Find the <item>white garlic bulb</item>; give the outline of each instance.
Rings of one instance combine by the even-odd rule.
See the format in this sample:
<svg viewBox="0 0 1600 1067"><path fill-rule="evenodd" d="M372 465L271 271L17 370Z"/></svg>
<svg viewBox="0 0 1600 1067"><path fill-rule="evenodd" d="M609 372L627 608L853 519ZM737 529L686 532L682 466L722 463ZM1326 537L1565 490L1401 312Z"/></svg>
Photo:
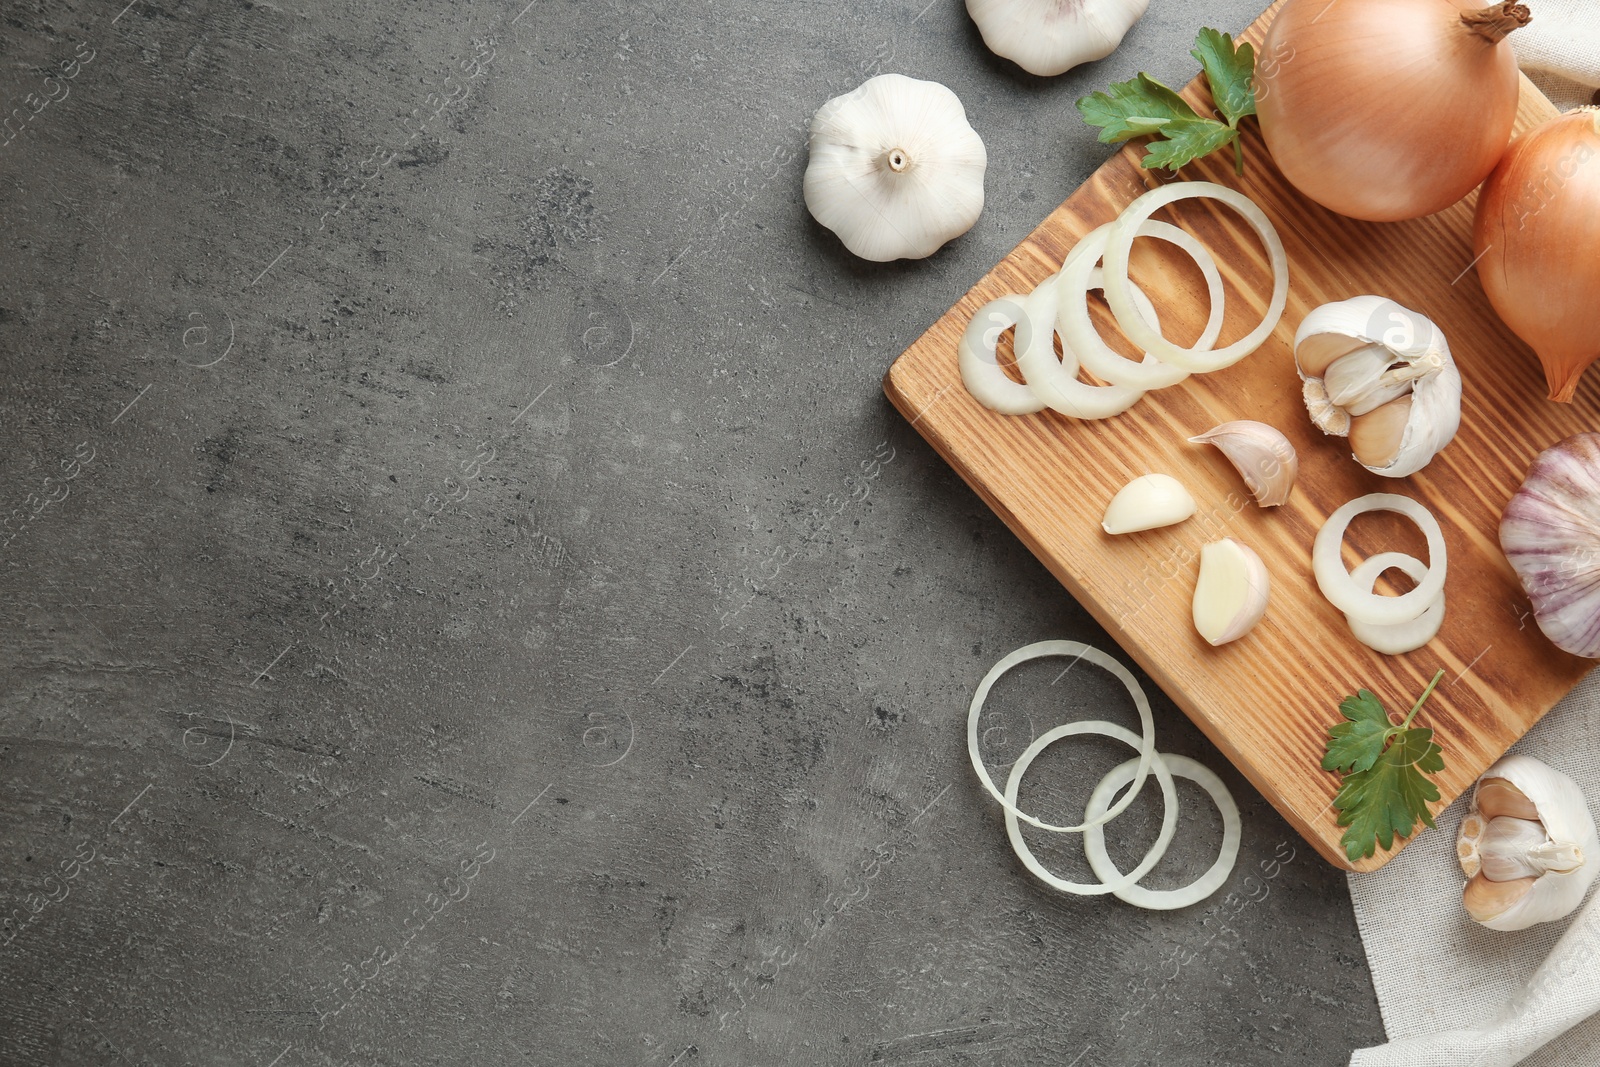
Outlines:
<svg viewBox="0 0 1600 1067"><path fill-rule="evenodd" d="M1541 453L1533 462L1521 487L1504 509L1499 530L1500 545L1528 595L1540 630L1559 648L1579 657L1600 658L1600 434L1588 432L1574 435Z"/></svg>
<svg viewBox="0 0 1600 1067"><path fill-rule="evenodd" d="M1508 754L1480 777L1458 834L1457 855L1467 879L1462 901L1471 918L1488 928L1503 931L1519 930L1566 916L1580 905L1600 868L1600 839L1582 791L1571 778L1528 756Z"/></svg>
<svg viewBox="0 0 1600 1067"><path fill-rule="evenodd" d="M1030 73L1045 76L1058 75L1082 63L1100 59L1110 54L1147 9L1149 0L966 0L966 7L991 51L1016 63Z"/></svg>
<svg viewBox="0 0 1600 1067"><path fill-rule="evenodd" d="M959 98L942 84L887 73L870 79L854 91L829 100L816 112L810 128L810 156L803 184L805 204L819 223L836 233L851 252L873 262L925 257L972 227L982 210L987 159L984 143L969 125Z"/></svg>
<svg viewBox="0 0 1600 1067"><path fill-rule="evenodd" d="M1442 331L1428 318L1381 296L1365 295L1320 306L1306 316L1296 333L1294 347L1304 398L1313 422L1326 434L1349 437L1354 458L1371 472L1390 477L1404 477L1419 471L1452 440L1460 425L1461 379Z"/></svg>

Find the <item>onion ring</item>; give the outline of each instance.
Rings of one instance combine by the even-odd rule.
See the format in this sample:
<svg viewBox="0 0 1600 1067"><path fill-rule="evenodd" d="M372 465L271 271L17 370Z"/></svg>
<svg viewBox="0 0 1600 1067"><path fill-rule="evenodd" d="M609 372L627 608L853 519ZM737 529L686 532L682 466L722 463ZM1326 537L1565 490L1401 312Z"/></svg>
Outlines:
<svg viewBox="0 0 1600 1067"><path fill-rule="evenodd" d="M1024 302L1024 313L1031 327L1027 345L1018 345L1018 364L1032 391L1048 407L1064 415L1087 420L1106 418L1125 412L1142 397L1144 390L1114 384L1101 386L1093 385L1078 380L1078 349L1063 335L1062 358L1056 359L1053 338L1061 329L1057 314L1059 300L1058 275L1048 279L1035 289ZM1157 322L1155 309L1144 292L1135 288L1135 300L1142 312Z"/></svg>
<svg viewBox="0 0 1600 1067"><path fill-rule="evenodd" d="M1081 883L1065 880L1048 871L1032 852L1023 837L1014 806L1022 776L1035 757L1052 743L1064 737L1087 733L1101 734L1124 742L1139 750L1142 740L1124 727L1102 721L1084 720L1055 727L1036 738L1015 761L1006 785L1007 808L1005 818L1007 833L1014 850L1027 869L1051 887L1077 895L1119 894L1137 888L1134 884L1154 867L1166 852L1175 833L1179 808L1175 786L1162 754L1154 753L1151 765L1161 787L1165 803L1162 826L1156 841L1139 865L1126 874L1116 870L1110 879L1101 876L1101 883ZM1091 825L1085 820L1090 832L1100 831L1099 825ZM1137 765L1141 760L1133 759L1125 765Z"/></svg>
<svg viewBox="0 0 1600 1067"><path fill-rule="evenodd" d="M1052 832L1080 832L1109 821L1127 808L1144 784L1156 755L1153 718L1147 696L1131 672L1113 657L1090 645L1068 640L1048 640L1027 645L1012 652L995 664L980 682L970 706L967 725L969 757L981 783L1000 804L1009 818L1016 818L1040 829ZM1054 826L1022 811L996 787L981 758L978 726L983 706L992 687L1001 676L1020 663L1050 656L1069 656L1085 660L1106 670L1121 681L1132 697L1138 710L1143 735L1139 747L1138 768L1128 792L1106 811L1094 819L1075 826Z"/></svg>
<svg viewBox="0 0 1600 1067"><path fill-rule="evenodd" d="M1445 596L1443 591L1416 620L1391 626L1374 626L1346 617L1354 636L1377 652L1387 655L1399 655L1413 651L1431 641L1440 631L1445 614ZM1351 579L1359 588L1372 591L1378 578L1386 569L1396 568L1407 574L1413 581L1420 582L1428 572L1428 567L1415 557L1399 552L1384 552L1367 559L1351 572Z"/></svg>
<svg viewBox="0 0 1600 1067"><path fill-rule="evenodd" d="M1023 310L1023 297L1012 294L991 301L974 314L958 346L958 361L963 382L971 395L983 405L1002 414L1031 414L1043 409L1045 404L1028 385L1014 381L1000 368L996 351L1000 335L1013 326L1017 328L1014 348L1020 354L1031 331Z"/></svg>
<svg viewBox="0 0 1600 1067"><path fill-rule="evenodd" d="M1111 891L1128 904L1152 910L1172 910L1192 905L1212 895L1224 884L1235 866L1242 836L1242 826L1239 810L1230 792L1220 778L1208 768L1187 757L1159 753L1158 774L1163 762L1171 775L1186 778L1197 783L1211 796L1222 818L1224 830L1218 858L1209 869L1194 881L1178 889L1152 890L1133 884ZM1095 826L1084 834L1085 853L1096 876L1108 883L1122 875L1106 851L1103 826ZM1136 761L1130 760L1113 769L1097 786L1090 798L1084 814L1087 820L1105 809L1115 791L1132 778ZM1143 861L1135 870L1145 871Z"/></svg>
<svg viewBox="0 0 1600 1067"><path fill-rule="evenodd" d="M1408 497L1393 494L1373 493L1351 500L1336 510L1317 533L1312 550L1313 573L1324 596L1350 619L1374 626L1397 626L1416 620L1443 594L1447 567L1446 547L1438 521L1424 505ZM1346 570L1341 559L1341 545L1349 523L1356 515L1375 510L1392 511L1411 519L1426 535L1429 555L1427 572L1414 589L1398 597L1383 596L1362 588Z"/></svg>
<svg viewBox="0 0 1600 1067"><path fill-rule="evenodd" d="M1189 376L1189 371L1168 364L1147 352L1141 364L1125 358L1109 347L1093 326L1086 299L1087 292L1096 288L1107 289L1104 269L1094 266L1102 259L1113 224L1108 224L1088 233L1074 248L1059 276L1058 318L1066 344L1071 346L1085 370L1112 384L1150 390L1177 384ZM1200 242L1183 230L1166 223L1152 220L1140 225L1137 236L1155 237L1175 245L1190 255L1206 278L1211 315L1195 347L1208 350L1218 338L1224 322L1224 288L1214 259ZM1141 319L1159 335L1159 322L1139 308ZM1130 282L1130 293L1139 294L1141 289ZM1095 272L1099 270L1102 280L1096 285Z"/></svg>
<svg viewBox="0 0 1600 1067"><path fill-rule="evenodd" d="M1104 254L1106 298L1122 330L1132 343L1169 365L1198 374L1228 367L1260 347L1276 327L1286 306L1289 285L1288 262L1282 242L1264 212L1243 193L1209 182L1179 182L1153 189L1137 198L1113 223ZM1248 335L1221 349L1183 348L1168 340L1139 317L1132 303L1127 263L1133 241L1151 214L1174 201L1196 197L1214 198L1235 209L1257 233L1268 254L1274 280L1271 298L1261 322Z"/></svg>

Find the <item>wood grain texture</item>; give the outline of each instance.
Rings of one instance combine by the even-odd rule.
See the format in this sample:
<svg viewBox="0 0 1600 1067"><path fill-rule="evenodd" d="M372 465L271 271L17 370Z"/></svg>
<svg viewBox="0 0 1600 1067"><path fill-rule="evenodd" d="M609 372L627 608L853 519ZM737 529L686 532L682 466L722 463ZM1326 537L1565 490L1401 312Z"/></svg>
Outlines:
<svg viewBox="0 0 1600 1067"><path fill-rule="evenodd" d="M1498 517L1537 452L1572 433L1600 427L1600 405L1592 382L1570 407L1550 403L1535 356L1494 316L1469 265L1473 197L1434 217L1397 224L1364 224L1332 214L1297 194L1276 171L1251 119L1245 176L1236 177L1226 151L1184 169L1181 179L1214 181L1243 191L1264 209L1285 242L1292 276L1287 311L1265 346L1233 368L1151 394L1122 417L1085 423L1052 413L1006 418L977 405L960 384L957 342L976 309L1000 295L1026 292L1053 273L1076 241L1161 180L1137 164L1144 150L1137 142L1116 154L897 360L884 379L887 396L1067 588L1326 859L1340 866L1375 870L1402 848L1352 865L1346 861L1331 805L1338 779L1317 766L1340 699L1359 686L1370 687L1394 710L1407 708L1438 668L1447 672L1421 721L1436 728L1448 767L1438 778L1445 806L1574 686L1592 664L1557 651L1536 629L1527 600L1497 545ZM1293 330L1312 307L1364 293L1382 294L1427 314L1444 328L1466 383L1462 430L1423 473L1398 481L1372 475L1353 462L1343 439L1322 437L1306 419L1292 356ZM1385 658L1360 645L1311 579L1310 546L1323 521L1339 504L1369 492L1400 492L1423 500L1444 526L1449 558L1447 621L1435 641L1409 655ZM1212 649L1192 629L1190 605L1201 545L1226 535L1248 543L1266 560L1275 585L1268 615L1247 639ZM1265 253L1241 218L1211 201L1187 200L1156 215L1195 233L1214 254L1227 284L1228 312L1222 342L1244 335L1262 314L1271 283ZM1285 431L1302 457L1299 481L1287 507L1262 511L1249 501L1235 472L1216 449L1186 444L1186 438L1239 417L1265 421ZM1132 273L1154 300L1168 336L1187 344L1200 333L1207 311L1205 290L1192 263L1160 242L1140 241ZM1106 502L1128 479L1158 471L1174 475L1194 492L1200 513L1177 526L1113 539L1098 524ZM1347 566L1388 547L1426 558L1424 539L1401 518L1371 514L1354 522L1345 547ZM1524 79L1518 131L1555 115L1551 104ZM1199 108L1210 104L1199 78L1183 94ZM1244 35L1259 46L1270 9ZM1097 322L1110 322L1096 298Z"/></svg>

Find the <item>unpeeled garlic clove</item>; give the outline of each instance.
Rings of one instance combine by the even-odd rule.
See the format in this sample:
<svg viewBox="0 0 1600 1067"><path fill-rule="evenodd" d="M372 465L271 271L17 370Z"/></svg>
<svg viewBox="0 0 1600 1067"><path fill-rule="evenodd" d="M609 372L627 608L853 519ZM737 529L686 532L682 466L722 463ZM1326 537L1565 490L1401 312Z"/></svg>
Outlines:
<svg viewBox="0 0 1600 1067"><path fill-rule="evenodd" d="M1011 60L1029 72L1041 76L1058 75L1082 63L1104 58L1116 48L1129 28L1144 14L1150 0L966 0L967 11L978 27L987 47L996 54Z"/></svg>
<svg viewBox="0 0 1600 1067"><path fill-rule="evenodd" d="M1476 809L1486 819L1509 817L1527 820L1539 820L1538 807L1519 789L1506 778L1485 776L1478 783L1475 795Z"/></svg>
<svg viewBox="0 0 1600 1067"><path fill-rule="evenodd" d="M1298 457L1292 445L1281 432L1266 424L1247 420L1238 420L1222 424L1205 433L1189 439L1190 443L1208 443L1216 446L1233 464L1258 504L1263 507L1279 506L1287 502L1298 471Z"/></svg>
<svg viewBox="0 0 1600 1067"><path fill-rule="evenodd" d="M1269 574L1262 560L1252 549L1232 539L1224 539L1204 546L1201 551L1200 571L1192 603L1192 618L1197 631L1214 647L1239 639L1248 633L1264 616L1270 597Z"/></svg>
<svg viewBox="0 0 1600 1067"><path fill-rule="evenodd" d="M1495 930L1516 930L1564 917L1580 904L1600 868L1600 840L1583 794L1569 777L1528 756L1508 755L1483 774L1474 789L1469 810L1458 832L1457 855L1467 879L1462 904L1474 920Z"/></svg>
<svg viewBox="0 0 1600 1067"><path fill-rule="evenodd" d="M972 226L982 211L987 157L983 142L968 124L962 103L950 89L938 83L887 73L871 79L853 91L827 101L814 115L810 133L810 157L803 181L805 204L818 222L836 233L851 252L873 262L925 257Z"/></svg>
<svg viewBox="0 0 1600 1067"><path fill-rule="evenodd" d="M1394 364L1394 356L1387 347L1380 344L1366 346L1340 358L1329 365L1323 376L1329 400L1353 416L1360 416L1409 393L1413 382L1426 375L1436 363L1428 362Z"/></svg>
<svg viewBox="0 0 1600 1067"><path fill-rule="evenodd" d="M1406 434L1410 426L1414 401L1411 396L1402 396L1367 413L1351 418L1348 435L1352 452L1357 461L1370 470L1391 466L1403 452Z"/></svg>
<svg viewBox="0 0 1600 1067"><path fill-rule="evenodd" d="M1109 504L1103 517L1102 526L1106 533L1116 535L1150 530L1184 521L1196 512L1196 503L1187 490L1172 476L1157 473L1136 478L1118 491Z"/></svg>
<svg viewBox="0 0 1600 1067"><path fill-rule="evenodd" d="M1493 881L1480 873L1469 879L1463 891L1463 904L1470 917L1481 924L1493 929L1510 930L1526 927L1498 925L1507 915L1520 907L1533 890L1538 879L1533 877L1520 878L1508 881Z"/></svg>
<svg viewBox="0 0 1600 1067"><path fill-rule="evenodd" d="M1332 436L1351 436L1355 459L1369 470L1388 477L1405 477L1421 469L1454 438L1460 422L1461 379L1442 332L1426 317L1385 298L1368 295L1319 306L1305 317L1295 335L1295 355L1308 411L1315 425Z"/></svg>

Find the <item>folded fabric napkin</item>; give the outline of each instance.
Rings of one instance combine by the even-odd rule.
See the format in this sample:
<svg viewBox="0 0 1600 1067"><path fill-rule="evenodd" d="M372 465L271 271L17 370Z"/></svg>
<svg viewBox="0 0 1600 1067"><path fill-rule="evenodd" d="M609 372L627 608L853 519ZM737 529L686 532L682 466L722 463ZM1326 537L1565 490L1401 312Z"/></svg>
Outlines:
<svg viewBox="0 0 1600 1067"><path fill-rule="evenodd" d="M1467 803L1462 798L1438 817L1438 830L1426 832L1379 872L1349 876L1351 893L1390 1044L1354 1053L1350 1067L1507 1067L1512 1064L1545 1067L1600 1064L1600 934L1600 895L1594 894L1574 918L1515 932L1491 932L1468 919L1461 905L1462 874L1455 855L1455 835ZM1600 812L1600 677L1591 675L1512 750L1537 758L1572 777Z"/></svg>
<svg viewBox="0 0 1600 1067"><path fill-rule="evenodd" d="M1596 87L1600 85L1600 4L1593 0L1527 0L1534 17L1529 25L1514 32L1510 37L1524 72L1562 110L1590 102Z"/></svg>

